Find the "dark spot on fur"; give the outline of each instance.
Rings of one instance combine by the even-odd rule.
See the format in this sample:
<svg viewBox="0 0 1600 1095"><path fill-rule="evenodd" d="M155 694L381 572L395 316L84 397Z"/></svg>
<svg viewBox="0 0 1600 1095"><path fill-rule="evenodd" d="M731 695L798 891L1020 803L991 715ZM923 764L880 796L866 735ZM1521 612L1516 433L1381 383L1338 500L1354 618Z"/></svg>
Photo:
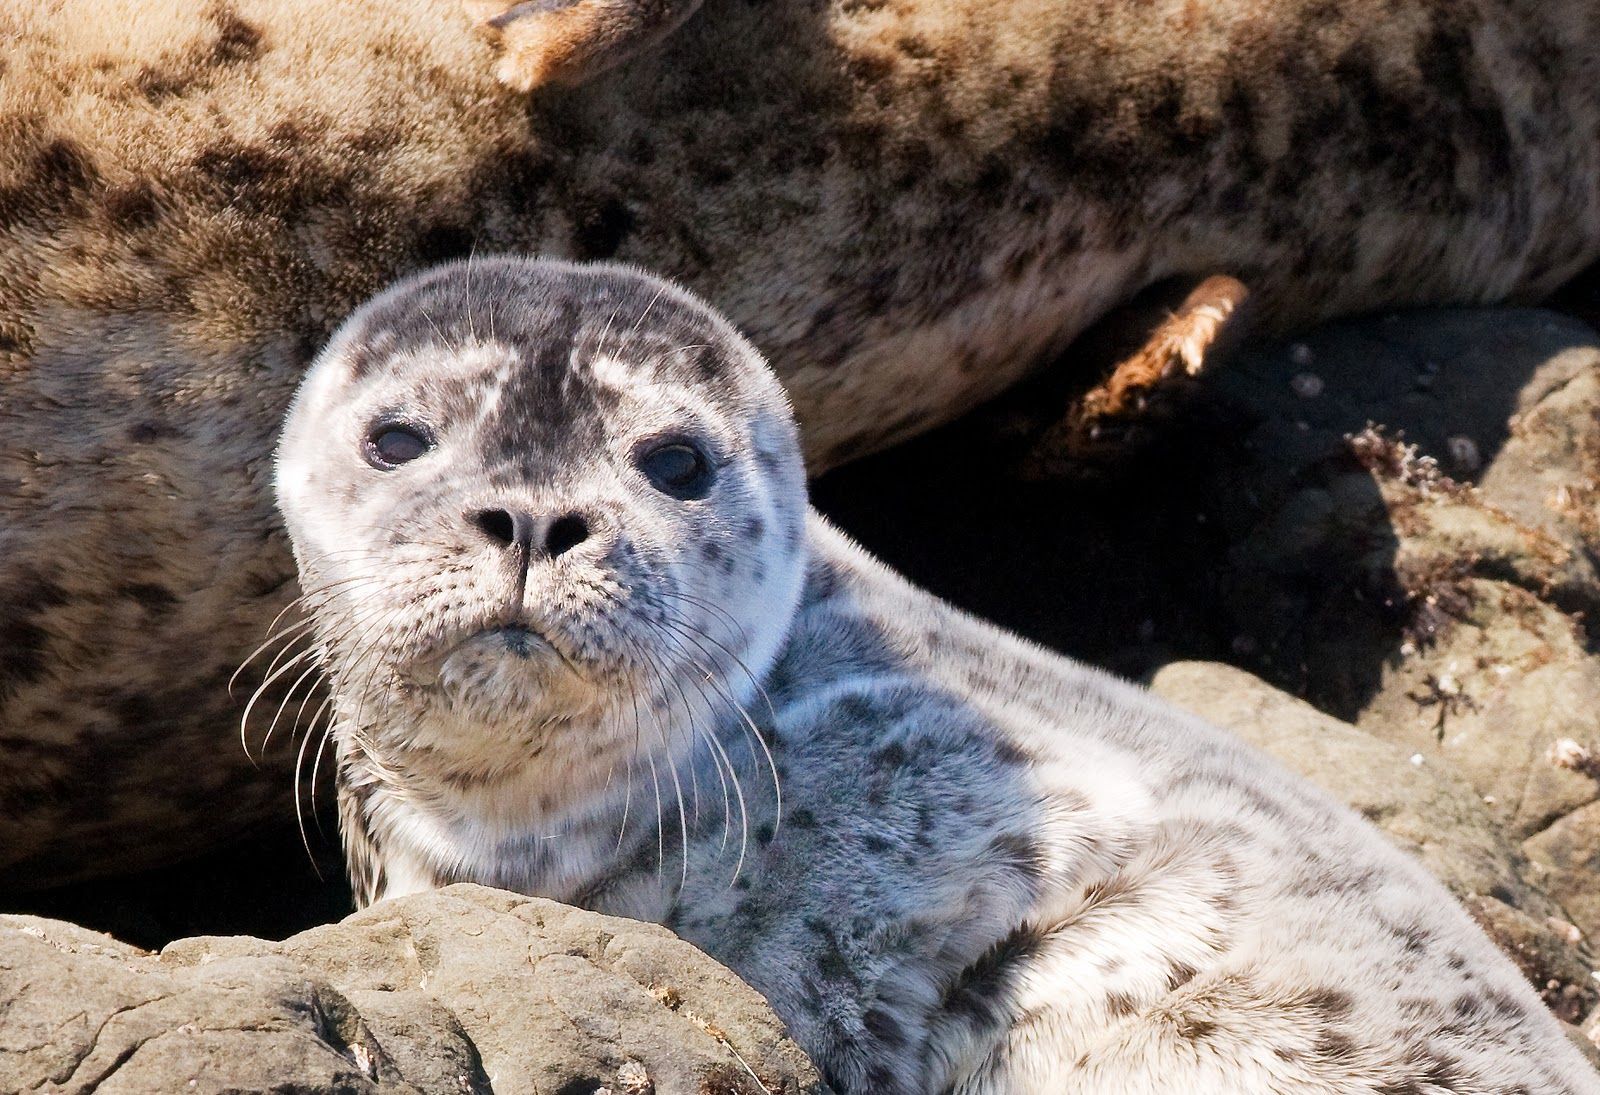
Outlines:
<svg viewBox="0 0 1600 1095"><path fill-rule="evenodd" d="M49 144L37 155L34 166L35 185L64 200L98 183L99 175L85 150L75 142L67 139L57 139Z"/></svg>
<svg viewBox="0 0 1600 1095"><path fill-rule="evenodd" d="M1498 1018L1509 1023L1517 1023L1525 1018L1524 1012L1516 999L1497 989L1491 989L1485 992L1485 999Z"/></svg>
<svg viewBox="0 0 1600 1095"><path fill-rule="evenodd" d="M617 198L611 198L587 208L580 206L576 213L573 234L574 257L585 260L607 259L614 256L635 227L636 219L632 211Z"/></svg>
<svg viewBox="0 0 1600 1095"><path fill-rule="evenodd" d="M1192 966L1186 963L1174 961L1169 969L1166 979L1166 991L1173 991L1185 985L1195 977L1198 971Z"/></svg>
<svg viewBox="0 0 1600 1095"><path fill-rule="evenodd" d="M906 763L907 753L903 745L897 742L892 742L874 751L872 755L874 762L882 767L897 768L901 767Z"/></svg>
<svg viewBox="0 0 1600 1095"><path fill-rule="evenodd" d="M1032 759L1031 754L1014 742L1001 738L994 743L994 752L997 760L1004 764L1021 766L1029 764Z"/></svg>
<svg viewBox="0 0 1600 1095"><path fill-rule="evenodd" d="M14 186L0 187L0 226L18 222L27 217L61 212L72 207L100 180L98 171L84 149L74 141L59 137L37 151L20 181Z"/></svg>
<svg viewBox="0 0 1600 1095"><path fill-rule="evenodd" d="M407 136L406 130L399 125L385 122L377 122L351 137L348 143L350 148L354 151L370 155L385 153L397 148L404 142Z"/></svg>
<svg viewBox="0 0 1600 1095"><path fill-rule="evenodd" d="M735 177L735 166L730 160L719 155L697 152L689 157L688 168L690 174L699 187L709 189L724 185Z"/></svg>
<svg viewBox="0 0 1600 1095"><path fill-rule="evenodd" d="M271 150L261 147L254 147L231 142L226 142L203 152L193 161L197 170L233 191L254 184L259 184L282 170L282 163Z"/></svg>
<svg viewBox="0 0 1600 1095"><path fill-rule="evenodd" d="M862 838L863 843L870 851L880 854L889 850L892 846L889 841L873 833L865 833Z"/></svg>
<svg viewBox="0 0 1600 1095"><path fill-rule="evenodd" d="M181 431L165 423L147 421L137 423L128 429L128 436L131 441L141 444L151 443L162 439L182 437Z"/></svg>
<svg viewBox="0 0 1600 1095"><path fill-rule="evenodd" d="M144 179L133 182L110 187L104 196L103 205L112 224L119 229L126 231L152 224L157 219L159 210L150 183Z"/></svg>
<svg viewBox="0 0 1600 1095"><path fill-rule="evenodd" d="M1426 950L1433 937L1431 932L1419 925L1409 924L1392 929L1397 941L1402 942L1406 951L1412 953L1420 953Z"/></svg>
<svg viewBox="0 0 1600 1095"><path fill-rule="evenodd" d="M1475 993L1471 992L1459 994L1452 1003L1452 1009L1457 1017L1464 1019L1481 1017L1487 1010L1483 999Z"/></svg>
<svg viewBox="0 0 1600 1095"><path fill-rule="evenodd" d="M1022 966L1042 949L1046 936L1024 923L993 945L956 977L942 992L942 1010L959 1017L965 1017L991 1026L1009 1014L1011 1002L1008 998L1014 979L1020 975Z"/></svg>
<svg viewBox="0 0 1600 1095"><path fill-rule="evenodd" d="M1038 879L1044 874L1046 865L1044 855L1037 843L1025 835L1012 833L995 837L989 844L989 854L999 863L1030 880Z"/></svg>
<svg viewBox="0 0 1600 1095"><path fill-rule="evenodd" d="M416 252L419 259L427 263L438 263L472 254L473 236L466 228L456 225L435 225L423 231L417 239Z"/></svg>
<svg viewBox="0 0 1600 1095"><path fill-rule="evenodd" d="M7 610L0 620L0 697L12 695L22 686L39 679L46 670L46 650L50 637L38 620L50 610L67 603L68 599L64 591L52 581L36 574L23 574L15 593L5 600Z"/></svg>
<svg viewBox="0 0 1600 1095"><path fill-rule="evenodd" d="M1107 994L1105 1001L1106 1008L1109 1015L1115 1018L1125 1017L1134 1014L1138 1009L1137 1001L1131 994L1115 991Z"/></svg>
<svg viewBox="0 0 1600 1095"><path fill-rule="evenodd" d="M909 34L900 36L897 45L901 52L908 57L917 60L925 60L934 56L934 51L926 40L918 36Z"/></svg>
<svg viewBox="0 0 1600 1095"><path fill-rule="evenodd" d="M895 1048L905 1043L905 1033L900 1023L890 1014L880 1008L871 1008L863 1013L862 1022L866 1031L886 1047Z"/></svg>
<svg viewBox="0 0 1600 1095"><path fill-rule="evenodd" d="M1423 1078L1439 1090L1446 1091L1457 1090L1462 1081L1460 1062L1433 1050L1424 1050L1427 1055L1428 1061Z"/></svg>
<svg viewBox="0 0 1600 1095"><path fill-rule="evenodd" d="M170 68L163 68L152 65L147 65L142 67L132 83L148 102L156 105L182 94L193 81L191 77Z"/></svg>
<svg viewBox="0 0 1600 1095"><path fill-rule="evenodd" d="M881 1062L875 1062L866 1069L866 1091L887 1093L904 1090L904 1083L891 1067Z"/></svg>
<svg viewBox="0 0 1600 1095"><path fill-rule="evenodd" d="M132 598L144 607L153 615L166 615L179 603L179 598L167 588L153 583L132 583L123 586L120 591L122 595Z"/></svg>
<svg viewBox="0 0 1600 1095"><path fill-rule="evenodd" d="M129 730L150 727L159 721L158 709L151 699L139 694L130 693L118 695L112 706L122 728Z"/></svg>
<svg viewBox="0 0 1600 1095"><path fill-rule="evenodd" d="M1348 1014L1354 1003L1353 998L1346 992L1329 988L1322 988L1313 992L1307 999L1307 1006L1329 1019L1338 1018Z"/></svg>
<svg viewBox="0 0 1600 1095"><path fill-rule="evenodd" d="M1315 1053L1326 1060L1340 1062L1347 1062L1357 1056L1357 1046L1349 1036L1337 1031L1324 1029L1318 1036L1313 1048Z"/></svg>
<svg viewBox="0 0 1600 1095"><path fill-rule="evenodd" d="M224 8L213 14L219 35L210 49L209 60L216 65L227 66L254 59L260 54L262 38L259 30L232 11Z"/></svg>
<svg viewBox="0 0 1600 1095"><path fill-rule="evenodd" d="M824 979L854 981L853 970L843 952L832 926L816 918L808 918L805 922L807 927L819 941L815 954L817 967Z"/></svg>
<svg viewBox="0 0 1600 1095"><path fill-rule="evenodd" d="M792 811L788 818L788 823L798 829L813 829L817 827L817 820L815 814L808 808L802 807Z"/></svg>

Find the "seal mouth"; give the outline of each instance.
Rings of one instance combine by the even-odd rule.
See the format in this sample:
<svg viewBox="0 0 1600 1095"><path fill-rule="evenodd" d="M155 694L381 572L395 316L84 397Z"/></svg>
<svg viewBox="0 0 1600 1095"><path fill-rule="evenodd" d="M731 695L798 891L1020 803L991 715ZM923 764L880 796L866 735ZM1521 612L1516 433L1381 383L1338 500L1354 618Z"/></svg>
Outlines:
<svg viewBox="0 0 1600 1095"><path fill-rule="evenodd" d="M501 644L507 652L523 661L536 656L555 656L566 660L559 650L539 633L525 626L513 624L489 627L478 633L479 637Z"/></svg>
<svg viewBox="0 0 1600 1095"><path fill-rule="evenodd" d="M468 635L455 648L475 648L479 651L501 653L523 662L532 662L563 667L574 676L584 680L588 677L573 658L554 641L538 630L516 620L508 620L484 627Z"/></svg>

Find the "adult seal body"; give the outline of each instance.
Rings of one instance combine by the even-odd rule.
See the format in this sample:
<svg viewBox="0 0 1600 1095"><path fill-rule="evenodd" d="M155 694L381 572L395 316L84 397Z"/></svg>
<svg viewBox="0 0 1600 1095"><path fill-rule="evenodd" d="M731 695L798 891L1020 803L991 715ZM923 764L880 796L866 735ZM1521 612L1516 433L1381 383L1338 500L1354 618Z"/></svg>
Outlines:
<svg viewBox="0 0 1600 1095"><path fill-rule="evenodd" d="M761 990L841 1092L1600 1092L1600 1084L1521 978L1438 883L1358 817L1228 735L1145 694L957 612L888 571L808 509L796 430L776 380L730 325L683 291L629 269L507 259L444 268L396 286L359 310L330 344L294 401L280 447L276 489L302 574L315 651L331 682L343 829L360 902L468 879L669 925Z"/></svg>

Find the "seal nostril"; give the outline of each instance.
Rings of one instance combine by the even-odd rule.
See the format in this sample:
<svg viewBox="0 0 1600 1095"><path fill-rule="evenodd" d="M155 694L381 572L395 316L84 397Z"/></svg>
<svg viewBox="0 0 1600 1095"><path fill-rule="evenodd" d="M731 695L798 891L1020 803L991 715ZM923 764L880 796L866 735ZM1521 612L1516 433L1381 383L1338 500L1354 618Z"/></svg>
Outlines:
<svg viewBox="0 0 1600 1095"><path fill-rule="evenodd" d="M469 521L491 539L502 545L508 546L514 543L516 538L516 523L511 514L504 510L495 509L477 511L469 516Z"/></svg>
<svg viewBox="0 0 1600 1095"><path fill-rule="evenodd" d="M586 520L578 514L568 514L553 522L546 533L545 544L547 554L553 558L559 556L589 537L589 527Z"/></svg>

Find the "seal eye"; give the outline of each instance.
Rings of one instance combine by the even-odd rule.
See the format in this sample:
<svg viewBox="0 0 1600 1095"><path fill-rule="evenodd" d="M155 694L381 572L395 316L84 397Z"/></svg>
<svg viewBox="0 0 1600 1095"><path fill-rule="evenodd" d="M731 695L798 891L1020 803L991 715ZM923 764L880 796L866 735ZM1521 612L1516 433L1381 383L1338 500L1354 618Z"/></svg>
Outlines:
<svg viewBox="0 0 1600 1095"><path fill-rule="evenodd" d="M636 460L640 470L657 490L676 498L686 500L702 498L708 492L712 479L712 470L706 457L699 448L685 441L671 441L647 450Z"/></svg>
<svg viewBox="0 0 1600 1095"><path fill-rule="evenodd" d="M389 470L415 459L427 452L431 445L426 436L419 430L400 424L387 423L376 427L369 436L365 444L365 457L371 465L381 470Z"/></svg>

